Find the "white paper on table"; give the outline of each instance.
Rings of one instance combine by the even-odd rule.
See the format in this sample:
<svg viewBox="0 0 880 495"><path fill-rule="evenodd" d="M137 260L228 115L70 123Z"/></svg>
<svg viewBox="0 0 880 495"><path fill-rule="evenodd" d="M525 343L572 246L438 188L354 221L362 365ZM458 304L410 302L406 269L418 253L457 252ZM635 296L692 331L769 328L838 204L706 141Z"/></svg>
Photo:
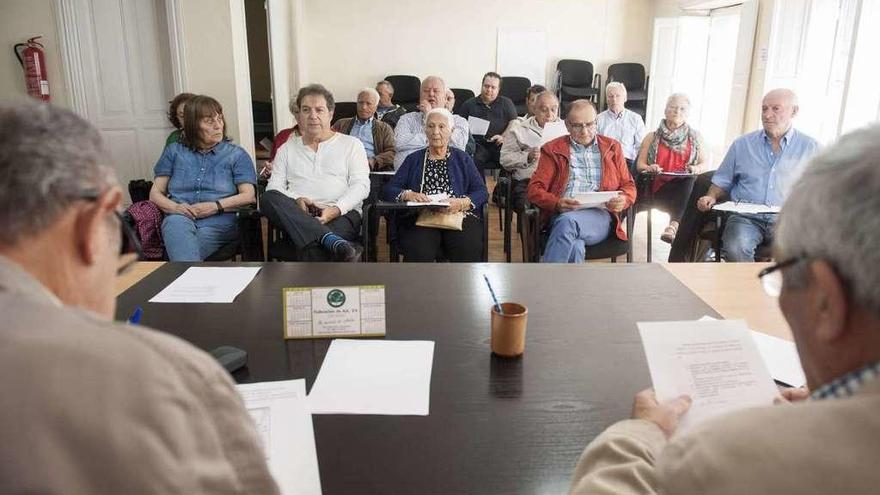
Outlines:
<svg viewBox="0 0 880 495"><path fill-rule="evenodd" d="M309 395L309 402L312 414L429 415L430 386L433 358L434 341L370 341L337 339L332 342Z"/></svg>
<svg viewBox="0 0 880 495"><path fill-rule="evenodd" d="M232 303L237 295L241 293L259 272L260 267L191 267L148 301L155 303Z"/></svg>
<svg viewBox="0 0 880 495"><path fill-rule="evenodd" d="M237 389L256 424L270 470L283 495L294 494L321 495L321 487L312 420L309 412L304 379L238 385Z"/></svg>
<svg viewBox="0 0 880 495"><path fill-rule="evenodd" d="M801 387L806 385L806 379L795 344L790 341L756 331L751 329L751 335L772 378L793 387ZM716 319L707 315L699 319L699 321L717 321Z"/></svg>
<svg viewBox="0 0 880 495"><path fill-rule="evenodd" d="M715 321L644 322L638 324L654 388L658 401L667 401L684 394L689 395L693 401L690 409L681 420L678 431L683 432L695 424L717 415L749 407L772 405L778 392L743 320L719 320Z"/></svg>
<svg viewBox="0 0 880 495"><path fill-rule="evenodd" d="M781 208L778 206L771 206L760 204L727 201L722 203L714 205L712 209L718 211L724 211L738 213L754 214L767 213L779 213Z"/></svg>
<svg viewBox="0 0 880 495"><path fill-rule="evenodd" d="M475 136L485 136L491 123L487 120L472 116L469 116L468 121L469 129L471 134Z"/></svg>
<svg viewBox="0 0 880 495"><path fill-rule="evenodd" d="M607 202L620 194L619 191L600 191L598 192L592 192L575 195L573 199L579 202L580 204L577 209L582 209L599 207L603 207Z"/></svg>
<svg viewBox="0 0 880 495"><path fill-rule="evenodd" d="M560 119L556 121L546 123L543 129L541 139L541 146L552 140L569 134L568 130L563 120Z"/></svg>
<svg viewBox="0 0 880 495"><path fill-rule="evenodd" d="M449 207L448 199L449 200L448 194L444 193L439 194L429 195L428 194L429 202L407 201L405 206L422 206L445 207Z"/></svg>

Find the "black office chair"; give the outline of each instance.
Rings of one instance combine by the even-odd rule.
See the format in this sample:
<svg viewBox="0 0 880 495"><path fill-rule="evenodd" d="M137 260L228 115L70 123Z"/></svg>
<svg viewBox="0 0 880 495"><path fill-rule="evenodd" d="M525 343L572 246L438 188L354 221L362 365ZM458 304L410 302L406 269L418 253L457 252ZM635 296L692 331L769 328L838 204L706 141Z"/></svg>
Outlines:
<svg viewBox="0 0 880 495"><path fill-rule="evenodd" d="M647 262L652 262L652 245L653 241L652 234L653 185L656 175L652 173L640 173L635 178L637 190L637 198L626 217L626 229L628 238L632 239L633 237L635 219L637 214L642 211L647 211L646 229L647 233L647 249L646 258Z"/></svg>
<svg viewBox="0 0 880 495"><path fill-rule="evenodd" d="M562 59L557 64L557 95L561 104L565 104L578 99L588 99L598 106L601 83L601 75L594 73L593 64L587 61L572 59Z"/></svg>
<svg viewBox="0 0 880 495"><path fill-rule="evenodd" d="M627 100L625 107L639 113L644 119L646 110L649 80L643 65L638 63L619 63L610 65L608 71L607 80L609 83L615 81L623 83L627 91Z"/></svg>
<svg viewBox="0 0 880 495"><path fill-rule="evenodd" d="M472 98L476 95L472 90L459 88L450 88L455 96L455 102L453 108L453 113L459 116L459 110L464 102L471 98Z"/></svg>
<svg viewBox="0 0 880 495"><path fill-rule="evenodd" d="M336 102L332 121L331 123L334 123L339 120L345 118L354 118L357 114L357 102Z"/></svg>
<svg viewBox="0 0 880 495"><path fill-rule="evenodd" d="M526 92L531 85L531 81L527 77L513 76L503 76L501 80L500 95L510 98L514 104L518 115L523 116L527 113L526 98Z"/></svg>
<svg viewBox="0 0 880 495"><path fill-rule="evenodd" d="M542 229L540 223L540 209L526 202L522 225L523 247L523 254L526 262L536 263L540 261L549 233L546 229ZM632 241L621 241L612 231L606 239L599 244L587 248L585 254L585 260L610 259L612 263L616 263L618 257L625 254L627 263L632 262ZM633 214L632 206L621 213L621 221L624 221Z"/></svg>
<svg viewBox="0 0 880 495"><path fill-rule="evenodd" d="M403 107L408 111L413 111L417 109L419 102L421 81L418 77L410 75L389 75L384 78L391 83L394 89L393 102Z"/></svg>

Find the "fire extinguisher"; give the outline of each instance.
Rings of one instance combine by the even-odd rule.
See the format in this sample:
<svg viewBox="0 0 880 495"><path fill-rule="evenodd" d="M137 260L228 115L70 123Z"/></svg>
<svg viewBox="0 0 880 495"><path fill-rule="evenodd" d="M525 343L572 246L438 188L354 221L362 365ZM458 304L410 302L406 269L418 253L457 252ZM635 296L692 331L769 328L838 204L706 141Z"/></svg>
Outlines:
<svg viewBox="0 0 880 495"><path fill-rule="evenodd" d="M25 73L26 86L28 94L33 97L45 101L50 101L50 93L43 45L36 41L42 37L38 36L33 38L28 39L26 43L21 43L14 45L14 51L20 62Z"/></svg>

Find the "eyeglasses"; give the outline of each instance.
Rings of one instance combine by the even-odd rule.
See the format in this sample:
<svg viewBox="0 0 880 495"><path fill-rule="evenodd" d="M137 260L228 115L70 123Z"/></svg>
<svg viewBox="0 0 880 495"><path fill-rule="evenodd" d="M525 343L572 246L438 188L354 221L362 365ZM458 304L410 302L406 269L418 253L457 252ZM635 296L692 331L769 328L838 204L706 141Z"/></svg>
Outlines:
<svg viewBox="0 0 880 495"><path fill-rule="evenodd" d="M762 270L758 275L765 293L771 297L780 297L783 282L782 269L789 267L801 261L806 258L800 256L795 256L776 263Z"/></svg>
<svg viewBox="0 0 880 495"><path fill-rule="evenodd" d="M138 261L143 259L142 248L140 242L131 225L119 211L114 210L114 215L120 224L120 231L121 237L119 257L117 264L117 275L121 275L129 269ZM96 201L99 195L95 193L87 193L79 196L79 199L90 201Z"/></svg>
<svg viewBox="0 0 880 495"><path fill-rule="evenodd" d="M593 121L588 123L567 123L568 127L570 127L572 131L576 131L580 132L586 129L593 129L597 127L597 121Z"/></svg>

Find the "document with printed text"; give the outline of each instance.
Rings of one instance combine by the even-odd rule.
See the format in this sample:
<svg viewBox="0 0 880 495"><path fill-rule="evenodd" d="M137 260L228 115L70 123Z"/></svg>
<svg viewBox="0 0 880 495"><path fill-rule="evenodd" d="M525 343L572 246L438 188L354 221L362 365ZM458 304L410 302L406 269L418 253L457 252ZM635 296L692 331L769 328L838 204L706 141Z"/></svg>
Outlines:
<svg viewBox="0 0 880 495"><path fill-rule="evenodd" d="M240 294L255 277L259 271L261 267L191 267L148 301L154 303L232 303L236 297Z"/></svg>
<svg viewBox="0 0 880 495"><path fill-rule="evenodd" d="M469 129L471 134L475 136L485 136L488 130L490 123L490 121L481 118L470 116L468 119L468 123Z"/></svg>
<svg viewBox="0 0 880 495"><path fill-rule="evenodd" d="M597 192L593 192L575 195L573 199L577 200L580 204L579 209L602 207L610 200L618 196L621 193L618 191L601 191Z"/></svg>
<svg viewBox="0 0 880 495"><path fill-rule="evenodd" d="M306 287L283 288L285 331L283 336L287 339L385 336L385 287L381 285L374 286Z"/></svg>

